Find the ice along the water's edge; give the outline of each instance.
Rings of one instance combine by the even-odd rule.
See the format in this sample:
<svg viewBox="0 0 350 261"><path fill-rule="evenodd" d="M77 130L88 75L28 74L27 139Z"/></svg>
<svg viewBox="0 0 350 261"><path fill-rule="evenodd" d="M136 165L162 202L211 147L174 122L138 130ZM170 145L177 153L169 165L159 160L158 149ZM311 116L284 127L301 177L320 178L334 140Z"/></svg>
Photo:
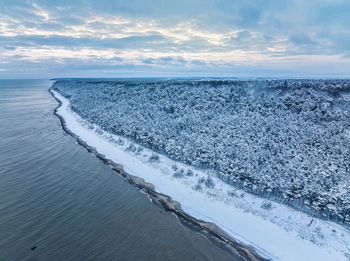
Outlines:
<svg viewBox="0 0 350 261"><path fill-rule="evenodd" d="M209 173L175 161L135 144L130 140L109 133L83 119L70 109L70 102L56 91L49 89L60 104L55 113L61 118L63 128L76 139L82 145L112 166L115 170L123 175L131 182L143 188L148 194L153 195L162 204L180 217L201 228L203 232L224 241L232 246L244 257L251 260L267 259L276 260L298 261L307 260L350 260L350 231L345 228L334 223L318 219L280 204L248 194L225 183ZM173 202L181 202L181 209L177 204Z"/></svg>

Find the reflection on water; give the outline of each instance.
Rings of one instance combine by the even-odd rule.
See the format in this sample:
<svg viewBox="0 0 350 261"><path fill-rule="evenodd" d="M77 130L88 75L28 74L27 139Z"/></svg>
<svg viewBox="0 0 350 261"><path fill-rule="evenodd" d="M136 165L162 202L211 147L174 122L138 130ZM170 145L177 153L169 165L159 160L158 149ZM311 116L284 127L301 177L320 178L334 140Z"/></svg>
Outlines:
<svg viewBox="0 0 350 261"><path fill-rule="evenodd" d="M82 147L76 144L74 139L64 133L57 117L52 114L57 104L47 90L51 82L44 80L0 80L0 260L10 261L25 260L239 260L224 250L214 245L205 237L181 225L176 217L151 203L145 195L141 193Z"/></svg>

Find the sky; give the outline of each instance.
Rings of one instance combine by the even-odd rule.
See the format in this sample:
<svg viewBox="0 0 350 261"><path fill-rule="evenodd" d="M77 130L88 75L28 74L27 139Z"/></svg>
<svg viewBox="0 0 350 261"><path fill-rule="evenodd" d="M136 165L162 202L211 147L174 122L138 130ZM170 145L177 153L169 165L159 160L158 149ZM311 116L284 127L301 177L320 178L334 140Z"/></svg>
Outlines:
<svg viewBox="0 0 350 261"><path fill-rule="evenodd" d="M175 1L159 0L146 1L138 0L41 0L34 1L18 0L0 0L0 78L108 77L174 77L178 76L267 77L350 77L350 0L179 0Z"/></svg>

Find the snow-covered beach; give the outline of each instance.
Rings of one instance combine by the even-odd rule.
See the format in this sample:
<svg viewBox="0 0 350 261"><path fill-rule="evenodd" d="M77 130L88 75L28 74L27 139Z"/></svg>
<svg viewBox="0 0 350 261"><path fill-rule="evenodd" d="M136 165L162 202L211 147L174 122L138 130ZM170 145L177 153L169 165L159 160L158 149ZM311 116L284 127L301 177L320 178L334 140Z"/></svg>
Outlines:
<svg viewBox="0 0 350 261"><path fill-rule="evenodd" d="M253 194L282 202L304 212L341 223L350 225L350 182L349 178L350 146L350 95L350 81L343 80L192 80L97 80L56 81L51 88L59 92L71 102L71 109L89 122L97 125L107 132L121 136L172 159L210 172L224 182ZM201 189L203 180L199 178L195 187Z"/></svg>
<svg viewBox="0 0 350 261"><path fill-rule="evenodd" d="M334 223L314 218L304 213L294 210L287 206L263 199L234 188L206 171L172 160L151 150L138 145L127 139L107 132L94 124L88 122L70 109L70 101L55 91L51 90L54 96L61 102L61 106L57 109L57 113L64 118L67 128L90 146L95 147L97 151L108 159L123 166L126 172L141 178L154 185L156 191L170 196L181 204L181 208L190 215L201 220L214 223L228 234L246 244L254 247L262 256L275 260L349 260L350 248L350 231Z"/></svg>

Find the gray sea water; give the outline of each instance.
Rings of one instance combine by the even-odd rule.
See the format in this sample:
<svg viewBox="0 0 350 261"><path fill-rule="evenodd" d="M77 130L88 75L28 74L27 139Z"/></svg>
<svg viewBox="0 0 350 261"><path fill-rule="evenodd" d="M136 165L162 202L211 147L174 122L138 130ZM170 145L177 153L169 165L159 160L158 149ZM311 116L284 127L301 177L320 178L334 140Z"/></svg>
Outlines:
<svg viewBox="0 0 350 261"><path fill-rule="evenodd" d="M45 80L0 80L0 257L0 261L44 260L240 260L227 251L213 243L204 236L181 224L175 216L149 201L146 195L140 192L84 148L76 143L74 139L66 134L61 127L59 120L53 113L58 104L47 91L52 82Z"/></svg>

